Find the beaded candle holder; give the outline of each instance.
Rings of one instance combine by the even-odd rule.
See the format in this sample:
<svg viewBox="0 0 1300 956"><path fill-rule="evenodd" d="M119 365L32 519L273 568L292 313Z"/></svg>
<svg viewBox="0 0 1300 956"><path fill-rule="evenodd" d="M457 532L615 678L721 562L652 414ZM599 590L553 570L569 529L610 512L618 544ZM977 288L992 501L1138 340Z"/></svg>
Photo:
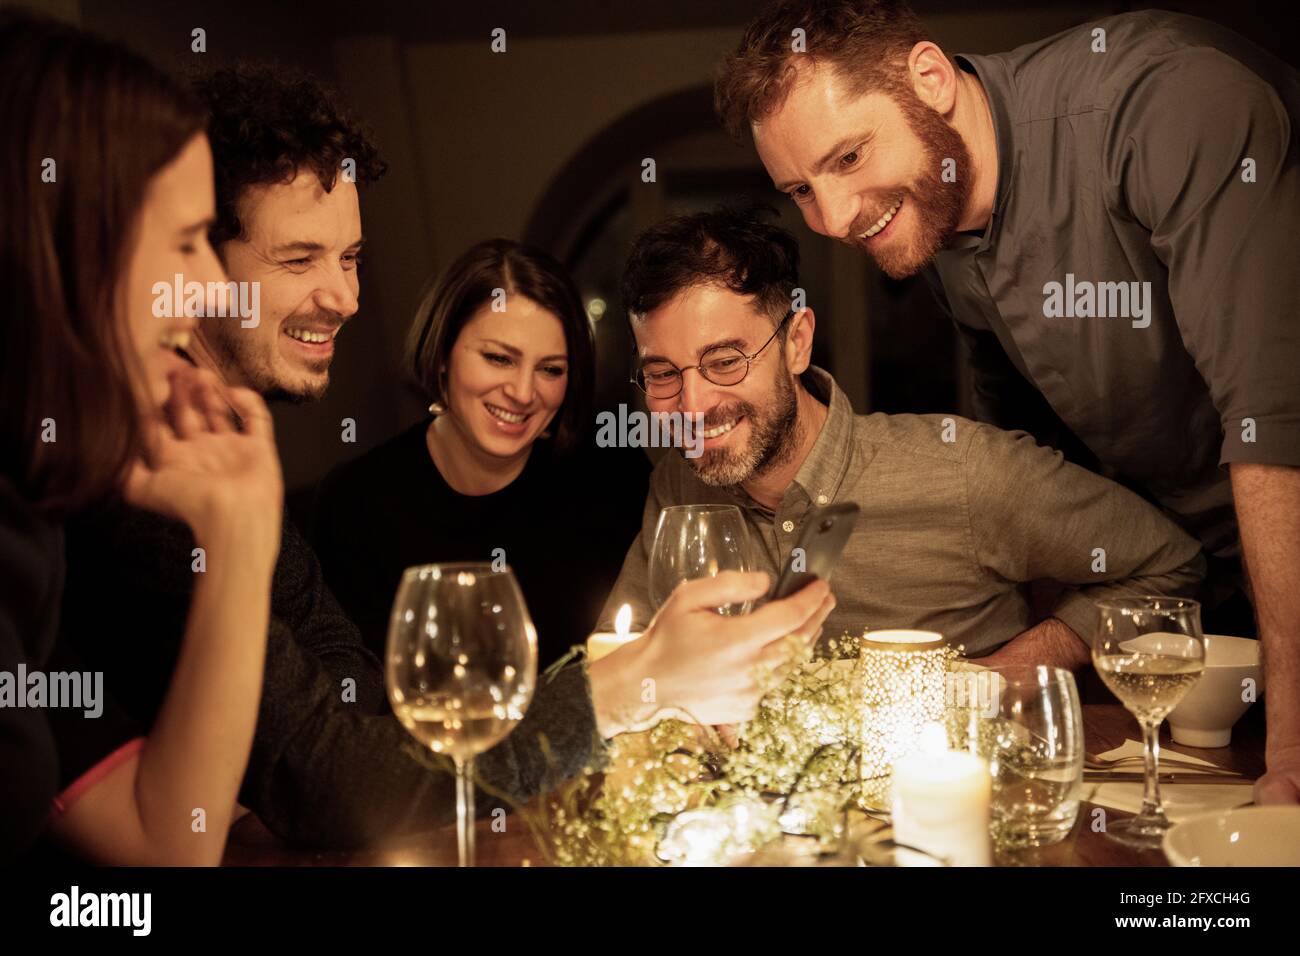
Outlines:
<svg viewBox="0 0 1300 956"><path fill-rule="evenodd" d="M943 636L936 632L913 630L883 630L867 633L861 638L857 672L858 690L861 706L861 776L864 783L890 776L896 760L917 750L922 727L944 719L946 674L954 654Z"/></svg>

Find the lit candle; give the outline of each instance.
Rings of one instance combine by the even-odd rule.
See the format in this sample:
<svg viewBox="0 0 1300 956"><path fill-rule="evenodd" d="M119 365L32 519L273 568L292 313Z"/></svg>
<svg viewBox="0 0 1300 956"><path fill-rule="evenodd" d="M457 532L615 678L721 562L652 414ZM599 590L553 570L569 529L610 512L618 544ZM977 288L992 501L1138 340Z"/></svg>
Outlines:
<svg viewBox="0 0 1300 956"><path fill-rule="evenodd" d="M987 866L991 864L990 835L990 799L991 779L987 762L974 754L947 751L944 730L940 725L932 724L923 729L921 749L898 760L894 765L893 784L893 825L895 842L920 849L955 866ZM900 851L899 862L906 865L910 862L905 852Z"/></svg>
<svg viewBox="0 0 1300 956"><path fill-rule="evenodd" d="M624 603L616 615L614 632L595 632L587 639L587 652L589 660L593 662L609 654L628 643L642 636L642 632L634 632L630 630L632 614L631 606Z"/></svg>
<svg viewBox="0 0 1300 956"><path fill-rule="evenodd" d="M952 653L941 633L915 630L883 630L865 633L859 642L860 655L857 664L858 694L862 704L861 770L864 783L874 778L887 778L895 762L918 748L920 728L943 719L945 710L945 680Z"/></svg>

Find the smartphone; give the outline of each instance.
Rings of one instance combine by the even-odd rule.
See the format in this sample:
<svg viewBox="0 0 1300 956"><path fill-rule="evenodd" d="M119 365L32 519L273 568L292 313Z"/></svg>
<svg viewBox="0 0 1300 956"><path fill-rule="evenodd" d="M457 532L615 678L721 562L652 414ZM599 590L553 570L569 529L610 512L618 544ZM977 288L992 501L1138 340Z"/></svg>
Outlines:
<svg viewBox="0 0 1300 956"><path fill-rule="evenodd" d="M855 526L860 510L856 504L842 503L818 509L813 512L800 534L796 547L792 552L770 596L773 601L790 596L817 579L828 580Z"/></svg>

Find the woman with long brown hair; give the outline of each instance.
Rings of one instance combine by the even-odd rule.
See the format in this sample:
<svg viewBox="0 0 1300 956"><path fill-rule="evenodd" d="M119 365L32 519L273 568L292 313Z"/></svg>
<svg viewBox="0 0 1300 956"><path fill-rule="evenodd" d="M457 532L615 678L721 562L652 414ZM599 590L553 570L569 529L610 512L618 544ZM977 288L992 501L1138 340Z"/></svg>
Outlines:
<svg viewBox="0 0 1300 956"><path fill-rule="evenodd" d="M279 539L282 487L269 416L260 398L245 390L218 391L216 382L176 358L196 319L158 308L153 285L180 275L205 285L225 278L205 235L214 212L212 161L201 110L161 71L124 48L55 22L8 11L0 15L0 176L8 187L0 223L0 584L0 696L10 694L0 712L0 858L16 858L47 836L94 862L128 864L217 863L221 856L256 722L269 613L270 580ZM138 727L112 703L113 688L80 671L57 637L63 572L61 522L83 507L118 493L134 504L186 521L196 536L195 590L183 647L162 709L152 727ZM130 620L104 620L102 638L108 642L130 634ZM73 707L53 693L55 687L82 689Z"/></svg>

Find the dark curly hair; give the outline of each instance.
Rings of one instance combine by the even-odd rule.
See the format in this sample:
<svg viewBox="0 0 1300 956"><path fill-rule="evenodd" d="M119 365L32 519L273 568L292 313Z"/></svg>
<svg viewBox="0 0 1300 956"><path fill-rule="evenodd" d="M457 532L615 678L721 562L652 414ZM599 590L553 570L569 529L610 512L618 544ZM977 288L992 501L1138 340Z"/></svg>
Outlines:
<svg viewBox="0 0 1300 956"><path fill-rule="evenodd" d="M720 207L704 212L670 218L645 231L635 240L620 286L623 304L633 322L658 308L685 289L700 285L719 285L741 295L752 296L758 308L779 322L789 310L794 289L798 286L799 247L794 235L767 220L776 210L762 203L742 208Z"/></svg>
<svg viewBox="0 0 1300 956"><path fill-rule="evenodd" d="M314 173L325 191L332 190L345 158L354 160L357 183L371 183L387 170L366 129L358 125L333 94L308 75L279 66L243 64L193 77L193 90L208 109L208 131L214 158L217 221L210 235L214 246L240 237L244 230L237 213L238 200L249 186L289 183L305 169Z"/></svg>

